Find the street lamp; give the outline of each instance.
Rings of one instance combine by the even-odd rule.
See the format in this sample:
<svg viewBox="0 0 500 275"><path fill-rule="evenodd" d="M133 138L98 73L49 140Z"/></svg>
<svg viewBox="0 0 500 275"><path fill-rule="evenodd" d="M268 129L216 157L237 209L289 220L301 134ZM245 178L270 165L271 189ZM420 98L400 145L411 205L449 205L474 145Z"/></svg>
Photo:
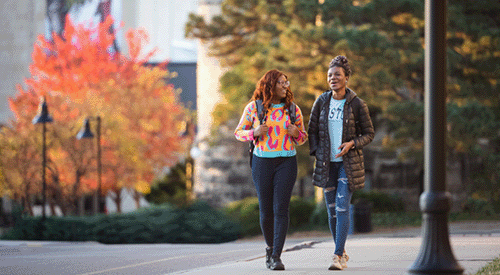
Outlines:
<svg viewBox="0 0 500 275"><path fill-rule="evenodd" d="M43 139L42 144L43 142L42 153L43 157L42 166L42 204L43 202L42 209L42 220L45 220L46 216L45 203L46 205L46 123L51 123L53 120L51 116L49 115L45 97L44 97L42 102L40 103L39 108L38 115L33 119L32 123L36 125L37 124L43 124Z"/></svg>
<svg viewBox="0 0 500 275"><path fill-rule="evenodd" d="M93 138L94 136L90 128L90 120L96 120L97 124L97 142L96 140L97 146L97 162L98 184L97 194L94 198L94 213L102 213L103 211L101 195L102 190L101 175L101 170L102 166L101 161L101 116L95 117L87 117L84 122L84 124L82 128L77 135L77 139L89 138Z"/></svg>
<svg viewBox="0 0 500 275"><path fill-rule="evenodd" d="M193 119L192 118L185 122L185 129L179 135L183 138L189 138L189 151L188 155L192 158L190 159L186 159L186 189L187 201L194 199L193 192L193 181L194 163L196 158L200 155L200 151L196 144L193 144L193 140L196 133L196 127L193 123Z"/></svg>
<svg viewBox="0 0 500 275"><path fill-rule="evenodd" d="M450 196L446 189L446 75L446 24L447 2L442 0L425 0L425 36L426 40L425 51L425 145L424 153L425 167L424 183L425 189L420 198L420 207L423 213L423 238L419 254L416 260L409 269L409 274L462 274L463 268L457 263L452 252L449 240L448 221L448 213L450 209Z"/></svg>

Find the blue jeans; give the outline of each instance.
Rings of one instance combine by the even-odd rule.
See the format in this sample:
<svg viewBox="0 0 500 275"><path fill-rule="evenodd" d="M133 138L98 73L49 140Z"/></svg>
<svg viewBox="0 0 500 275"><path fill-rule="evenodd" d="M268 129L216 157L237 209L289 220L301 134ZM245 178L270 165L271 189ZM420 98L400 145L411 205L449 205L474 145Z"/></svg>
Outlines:
<svg viewBox="0 0 500 275"><path fill-rule="evenodd" d="M259 200L260 224L267 246L273 247L272 257L280 257L284 244L289 224L289 206L293 188L297 177L297 162L296 157L260 158L254 155L252 161L252 176Z"/></svg>
<svg viewBox="0 0 500 275"><path fill-rule="evenodd" d="M349 208L351 199L353 193L349 191L348 180L344 168L343 162L330 162L330 169L329 180L324 190L324 194L328 215L329 225L335 244L336 249L334 253L341 256L344 250L349 228Z"/></svg>

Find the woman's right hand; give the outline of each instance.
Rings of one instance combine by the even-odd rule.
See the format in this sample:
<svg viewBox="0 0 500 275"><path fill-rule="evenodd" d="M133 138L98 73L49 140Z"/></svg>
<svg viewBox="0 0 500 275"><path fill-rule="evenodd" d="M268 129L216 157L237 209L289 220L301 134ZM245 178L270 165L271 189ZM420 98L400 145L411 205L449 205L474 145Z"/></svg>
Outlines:
<svg viewBox="0 0 500 275"><path fill-rule="evenodd" d="M266 125L266 122L264 122L264 123L260 125L255 129L253 135L255 136L253 137L258 137L268 132L269 126Z"/></svg>

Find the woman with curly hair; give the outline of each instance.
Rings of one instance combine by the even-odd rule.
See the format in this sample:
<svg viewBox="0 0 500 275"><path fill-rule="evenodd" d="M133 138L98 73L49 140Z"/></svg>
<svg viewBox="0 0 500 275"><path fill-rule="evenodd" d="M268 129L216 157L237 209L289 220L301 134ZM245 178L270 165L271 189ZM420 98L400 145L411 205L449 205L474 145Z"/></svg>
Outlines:
<svg viewBox="0 0 500 275"><path fill-rule="evenodd" d="M293 94L290 89L290 84L285 74L277 70L269 70L258 82L251 102L246 106L240 121L235 131L236 138L241 141L252 141L255 145L251 164L253 181L256 188L259 201L260 225L267 245L266 252L266 266L272 270L284 270L284 266L280 258L284 244L289 224L289 205L293 188L297 175L297 163L295 146L304 144L307 138L302 115L300 108L293 103ZM290 113L291 107L295 107L295 122L291 123L294 117ZM262 108L262 114L259 119L258 108Z"/></svg>
<svg viewBox="0 0 500 275"><path fill-rule="evenodd" d="M313 185L324 188L324 194L328 215L329 225L335 244L335 250L330 270L341 270L347 267L346 263L349 259L344 249L349 227L349 206L353 192L364 187L365 177L363 152L362 148L371 142L374 137L374 130L367 105L364 101L357 97L356 93L347 87L347 83L352 73L350 65L345 56L337 56L330 62L327 77L331 90L325 92L318 97L312 107L308 130L310 149L310 155L315 156L316 160L313 176Z"/></svg>

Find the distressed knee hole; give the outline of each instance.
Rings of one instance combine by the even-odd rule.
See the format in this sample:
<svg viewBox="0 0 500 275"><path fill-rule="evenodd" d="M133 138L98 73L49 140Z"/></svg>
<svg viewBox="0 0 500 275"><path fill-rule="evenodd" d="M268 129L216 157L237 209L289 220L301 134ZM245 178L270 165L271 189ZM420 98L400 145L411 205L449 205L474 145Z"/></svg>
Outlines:
<svg viewBox="0 0 500 275"><path fill-rule="evenodd" d="M336 207L336 211L339 212L347 212L347 209L345 208L340 207Z"/></svg>
<svg viewBox="0 0 500 275"><path fill-rule="evenodd" d="M336 209L335 211L336 204L334 203L330 204L329 203L328 207L330 210L329 212L331 217L334 218L336 218Z"/></svg>

